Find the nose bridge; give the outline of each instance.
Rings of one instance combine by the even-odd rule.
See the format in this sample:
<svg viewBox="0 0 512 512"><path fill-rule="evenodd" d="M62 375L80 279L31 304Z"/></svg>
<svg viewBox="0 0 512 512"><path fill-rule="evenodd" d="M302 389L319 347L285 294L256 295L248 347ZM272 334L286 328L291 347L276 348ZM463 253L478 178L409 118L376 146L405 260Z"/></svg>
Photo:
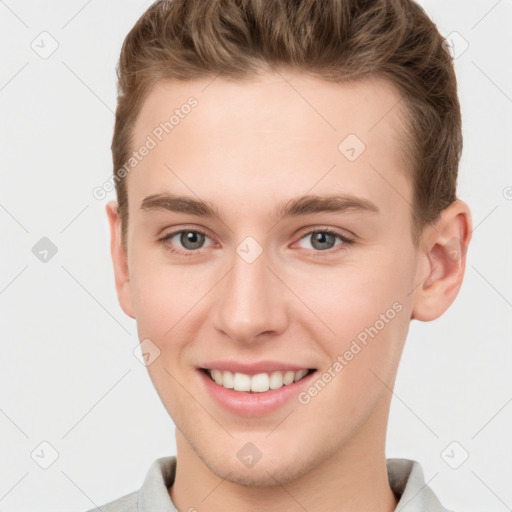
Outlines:
<svg viewBox="0 0 512 512"><path fill-rule="evenodd" d="M286 321L286 309L282 300L283 294L278 291L279 283L273 273L266 267L269 263L267 255L255 240L248 237L236 247L232 260L232 268L226 277L220 290L221 295L217 304L216 327L236 341L243 342L250 342L254 340L261 334L276 334L282 330Z"/></svg>

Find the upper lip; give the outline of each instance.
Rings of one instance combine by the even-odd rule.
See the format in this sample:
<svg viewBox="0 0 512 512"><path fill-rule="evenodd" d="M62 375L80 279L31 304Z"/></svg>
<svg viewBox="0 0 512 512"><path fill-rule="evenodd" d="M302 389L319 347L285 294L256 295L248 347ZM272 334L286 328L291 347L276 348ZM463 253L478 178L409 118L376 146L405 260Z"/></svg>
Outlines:
<svg viewBox="0 0 512 512"><path fill-rule="evenodd" d="M239 361L219 360L206 362L200 367L203 369L207 369L209 370L216 369L224 371L230 371L234 373L242 373L250 375L254 375L260 373L269 373L280 370L287 371L297 371L305 369L307 370L312 369L310 366L294 364L276 361L262 361L251 363L243 363Z"/></svg>

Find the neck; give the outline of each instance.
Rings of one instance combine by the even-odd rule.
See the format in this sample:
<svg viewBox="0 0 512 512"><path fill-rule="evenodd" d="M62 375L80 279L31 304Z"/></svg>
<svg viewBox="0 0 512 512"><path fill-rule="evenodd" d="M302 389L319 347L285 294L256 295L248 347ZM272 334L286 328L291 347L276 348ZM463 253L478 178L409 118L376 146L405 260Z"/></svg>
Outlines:
<svg viewBox="0 0 512 512"><path fill-rule="evenodd" d="M385 454L385 434L389 404L381 403L361 429L334 454L318 463L312 459L310 466L311 470L299 478L281 485L265 487L252 487L240 485L229 480L229 474L224 480L211 471L198 456L180 431L176 429L177 453L177 464L175 480L169 491L172 500L178 510L183 511L206 508L211 512L228 512L244 510L273 512L284 510L294 512L335 510L339 511L368 510L375 512L393 512L397 505L397 500L389 484Z"/></svg>

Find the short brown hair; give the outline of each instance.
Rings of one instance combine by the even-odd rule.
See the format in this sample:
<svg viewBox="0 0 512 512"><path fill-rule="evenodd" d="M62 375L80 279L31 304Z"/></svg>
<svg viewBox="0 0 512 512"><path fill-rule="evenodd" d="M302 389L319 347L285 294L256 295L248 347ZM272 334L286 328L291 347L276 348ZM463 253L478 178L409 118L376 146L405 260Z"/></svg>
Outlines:
<svg viewBox="0 0 512 512"><path fill-rule="evenodd" d="M162 79L189 80L217 75L238 80L249 79L265 69L286 68L309 73L315 77L331 81L355 80L371 76L383 77L396 87L404 101L409 135L407 141L413 188L412 211L412 237L416 245L424 227L438 219L441 211L456 200L457 171L462 148L461 117L453 62L435 25L420 6L411 0L157 0L139 19L124 40L117 69L118 83L118 98L112 146L113 162L123 241L126 247L128 213L126 179L119 179L117 172L130 158L134 125L142 105L152 86Z"/></svg>

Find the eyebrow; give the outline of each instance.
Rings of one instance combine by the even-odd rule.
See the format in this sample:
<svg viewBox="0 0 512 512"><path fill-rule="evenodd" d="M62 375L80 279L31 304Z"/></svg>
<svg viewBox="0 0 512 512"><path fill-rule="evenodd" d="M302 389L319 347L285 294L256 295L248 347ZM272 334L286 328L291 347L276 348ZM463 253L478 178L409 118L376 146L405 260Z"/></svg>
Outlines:
<svg viewBox="0 0 512 512"><path fill-rule="evenodd" d="M286 217L294 217L329 212L341 213L354 211L379 213L379 208L369 200L349 194L332 194L328 195L309 195L293 198L278 205L271 214L271 219L277 222ZM223 216L215 205L209 202L188 196L170 194L169 193L149 195L142 200L140 209L144 211L161 210L179 213L184 213L201 217L223 220Z"/></svg>

